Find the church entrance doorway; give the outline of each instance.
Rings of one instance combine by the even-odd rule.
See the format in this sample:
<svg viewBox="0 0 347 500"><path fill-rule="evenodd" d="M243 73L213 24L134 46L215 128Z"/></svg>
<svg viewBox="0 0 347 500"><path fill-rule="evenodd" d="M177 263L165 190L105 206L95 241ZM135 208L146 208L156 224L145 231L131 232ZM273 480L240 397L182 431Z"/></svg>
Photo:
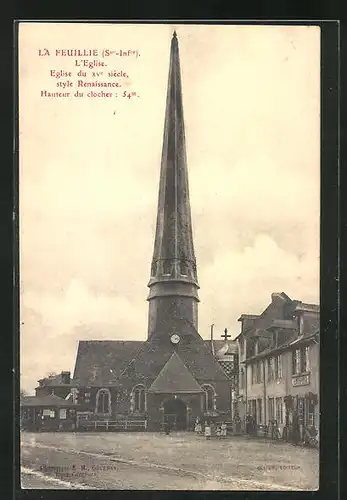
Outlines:
<svg viewBox="0 0 347 500"><path fill-rule="evenodd" d="M185 403L181 399L177 398L172 398L164 403L164 426L168 424L170 429L174 431L181 431L186 430L187 426L187 408Z"/></svg>

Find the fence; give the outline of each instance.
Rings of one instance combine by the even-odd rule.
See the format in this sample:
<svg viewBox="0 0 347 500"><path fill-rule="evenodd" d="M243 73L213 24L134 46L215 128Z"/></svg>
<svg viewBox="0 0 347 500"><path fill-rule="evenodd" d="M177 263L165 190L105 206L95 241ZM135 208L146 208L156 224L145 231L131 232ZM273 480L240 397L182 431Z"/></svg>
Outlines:
<svg viewBox="0 0 347 500"><path fill-rule="evenodd" d="M95 420L79 419L77 425L77 430L82 431L147 431L147 420L134 420L130 419L118 420Z"/></svg>

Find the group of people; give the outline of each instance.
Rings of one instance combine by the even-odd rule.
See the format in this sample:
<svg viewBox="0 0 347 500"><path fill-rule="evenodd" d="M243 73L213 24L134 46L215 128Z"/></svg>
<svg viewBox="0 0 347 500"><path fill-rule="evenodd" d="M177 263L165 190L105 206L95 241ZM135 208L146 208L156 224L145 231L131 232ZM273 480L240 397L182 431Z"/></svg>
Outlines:
<svg viewBox="0 0 347 500"><path fill-rule="evenodd" d="M205 436L207 440L208 438L209 440L212 436L221 437L226 437L227 435L227 426L225 422L221 422L223 423L216 425L212 420L211 422L205 421L203 426L199 418L197 416L194 429L196 434L200 434Z"/></svg>

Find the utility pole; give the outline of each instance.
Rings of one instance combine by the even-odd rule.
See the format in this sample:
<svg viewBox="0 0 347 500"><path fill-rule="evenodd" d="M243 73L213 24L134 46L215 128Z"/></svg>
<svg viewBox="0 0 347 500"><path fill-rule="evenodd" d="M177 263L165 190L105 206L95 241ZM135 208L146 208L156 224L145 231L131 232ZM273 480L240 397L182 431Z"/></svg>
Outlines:
<svg viewBox="0 0 347 500"><path fill-rule="evenodd" d="M213 340L213 334L214 324L211 324L210 329L211 342L211 346L212 354L215 355L215 352Z"/></svg>

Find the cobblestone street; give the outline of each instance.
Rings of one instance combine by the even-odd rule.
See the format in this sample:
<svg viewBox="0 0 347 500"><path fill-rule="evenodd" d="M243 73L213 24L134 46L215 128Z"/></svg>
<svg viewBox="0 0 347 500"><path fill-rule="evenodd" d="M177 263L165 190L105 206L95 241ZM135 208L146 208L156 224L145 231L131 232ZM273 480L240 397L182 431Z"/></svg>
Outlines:
<svg viewBox="0 0 347 500"><path fill-rule="evenodd" d="M313 490L318 488L319 455L317 450L297 447L284 443L274 443L234 436L223 440L212 439L207 441L203 436L197 436L191 433L174 433L168 436L160 434L144 433L42 433L38 434L22 433L22 464L25 468L22 480L22 488L48 488L45 484L49 480L49 488L148 489L239 490Z"/></svg>

